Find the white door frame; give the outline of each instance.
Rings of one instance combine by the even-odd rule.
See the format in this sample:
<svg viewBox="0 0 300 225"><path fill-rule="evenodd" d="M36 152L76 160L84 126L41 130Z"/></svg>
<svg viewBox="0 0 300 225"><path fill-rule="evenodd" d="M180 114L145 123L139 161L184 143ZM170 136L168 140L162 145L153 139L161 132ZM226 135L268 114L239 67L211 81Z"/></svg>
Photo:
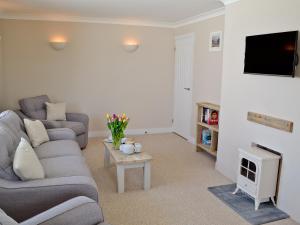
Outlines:
<svg viewBox="0 0 300 225"><path fill-rule="evenodd" d="M188 38L188 37L192 38L192 43L193 53L191 58L192 64L191 73L191 94L190 117L191 119L189 123L189 133L187 139L189 142L194 143L194 139L191 134L193 117L193 88L194 72L194 68L195 64L194 60L195 48L195 33L193 32L191 33L189 33L181 35L175 36L174 41L175 39L175 52L176 50L176 41L181 39ZM174 83L174 90L173 97L174 95L173 108L173 117L175 120L175 113L176 89L176 60L174 63L174 69L175 67L174 74L174 78L175 76ZM174 133L175 131L175 129L174 124L173 122L172 129Z"/></svg>

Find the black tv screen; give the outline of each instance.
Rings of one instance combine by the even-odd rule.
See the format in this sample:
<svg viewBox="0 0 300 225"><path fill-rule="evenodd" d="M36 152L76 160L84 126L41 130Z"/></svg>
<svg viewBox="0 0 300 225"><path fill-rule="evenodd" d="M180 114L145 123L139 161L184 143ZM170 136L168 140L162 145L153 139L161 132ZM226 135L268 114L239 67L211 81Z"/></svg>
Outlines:
<svg viewBox="0 0 300 225"><path fill-rule="evenodd" d="M259 35L246 37L246 43L245 60L244 73L251 74L280 75L279 76L295 76L295 68L298 63L297 47L298 37L298 31L287 32L270 34Z"/></svg>

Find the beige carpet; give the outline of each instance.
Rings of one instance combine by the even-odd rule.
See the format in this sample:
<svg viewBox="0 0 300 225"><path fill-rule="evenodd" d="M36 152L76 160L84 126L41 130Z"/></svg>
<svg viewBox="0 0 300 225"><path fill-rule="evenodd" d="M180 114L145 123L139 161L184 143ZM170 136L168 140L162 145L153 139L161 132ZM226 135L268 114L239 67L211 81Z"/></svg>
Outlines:
<svg viewBox="0 0 300 225"><path fill-rule="evenodd" d="M85 156L100 190L100 200L104 213L106 221L114 225L244 225L249 224L236 213L207 191L207 187L230 183L230 181L214 169L215 160L204 152L199 153L195 152L193 145L189 144L181 138L173 134L164 134L160 135L147 135L135 137L135 140L143 144L143 150L148 152L152 155L154 159L152 163L152 188L149 192L142 191L143 183L142 169L133 169L126 172L125 189L125 193L119 195L116 191L116 170L114 166L105 170L103 166L104 147L101 143L101 139L91 139L87 148L84 152ZM296 225L296 223L290 219L272 223L269 225Z"/></svg>

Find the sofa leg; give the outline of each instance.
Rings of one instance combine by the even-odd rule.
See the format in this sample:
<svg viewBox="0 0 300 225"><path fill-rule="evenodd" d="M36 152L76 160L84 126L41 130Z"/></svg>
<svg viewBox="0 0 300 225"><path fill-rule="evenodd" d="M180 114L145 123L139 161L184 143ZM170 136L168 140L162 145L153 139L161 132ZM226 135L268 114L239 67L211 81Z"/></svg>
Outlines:
<svg viewBox="0 0 300 225"><path fill-rule="evenodd" d="M88 143L88 136L85 134L81 134L83 135L78 135L76 138L76 140L78 143L82 151L83 150L86 148L86 147Z"/></svg>

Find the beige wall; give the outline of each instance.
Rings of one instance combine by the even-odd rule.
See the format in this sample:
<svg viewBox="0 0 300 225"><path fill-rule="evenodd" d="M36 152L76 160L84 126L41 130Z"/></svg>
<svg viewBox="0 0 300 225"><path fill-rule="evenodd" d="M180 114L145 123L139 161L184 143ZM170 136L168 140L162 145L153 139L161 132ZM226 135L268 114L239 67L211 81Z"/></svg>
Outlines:
<svg viewBox="0 0 300 225"><path fill-rule="evenodd" d="M222 51L216 52L209 52L209 37L211 32L224 30L224 16L220 16L213 18L182 27L175 29L175 36L180 35L191 33L195 34L194 72L193 87L193 114L191 130L192 135L195 139L196 109L196 103L205 101L206 102L210 102L218 104L220 103L221 93L222 67Z"/></svg>
<svg viewBox="0 0 300 225"><path fill-rule="evenodd" d="M105 123L104 116L106 112L125 112L130 116L131 120L129 128L133 129L152 128L171 128L173 97L173 70L174 66L173 29L146 27L82 23L51 22L31 21L2 20L1 24L3 28L3 43L5 86L5 108L18 108L18 99L47 93L53 101L62 101L67 102L68 111L83 112L89 114L91 121L91 131L105 130ZM61 51L55 51L48 46L48 38L56 34L60 34L66 36L69 42L66 48ZM131 54L124 51L122 47L123 39L132 37L140 40L141 44L137 52Z"/></svg>
<svg viewBox="0 0 300 225"><path fill-rule="evenodd" d="M299 196L300 184L299 174L300 168L300 140L300 103L299 99L300 93L300 71L298 67L297 73L298 77L294 78L289 78L269 76L248 75L243 73L245 45L245 36L252 35L293 30L300 30L300 13L299 15L300 4L300 0L287 0L283 1L275 0L242 0L226 7L225 28L225 34L224 65L223 70L220 131L217 167L224 174L234 180L236 180L237 169L238 165L238 148L249 148L252 142L271 148L282 153L283 157L278 199L278 207L289 214L298 221L300 221L300 194ZM250 111L261 113L292 121L294 122L294 126L293 133L289 133L263 126L247 121L247 112Z"/></svg>

